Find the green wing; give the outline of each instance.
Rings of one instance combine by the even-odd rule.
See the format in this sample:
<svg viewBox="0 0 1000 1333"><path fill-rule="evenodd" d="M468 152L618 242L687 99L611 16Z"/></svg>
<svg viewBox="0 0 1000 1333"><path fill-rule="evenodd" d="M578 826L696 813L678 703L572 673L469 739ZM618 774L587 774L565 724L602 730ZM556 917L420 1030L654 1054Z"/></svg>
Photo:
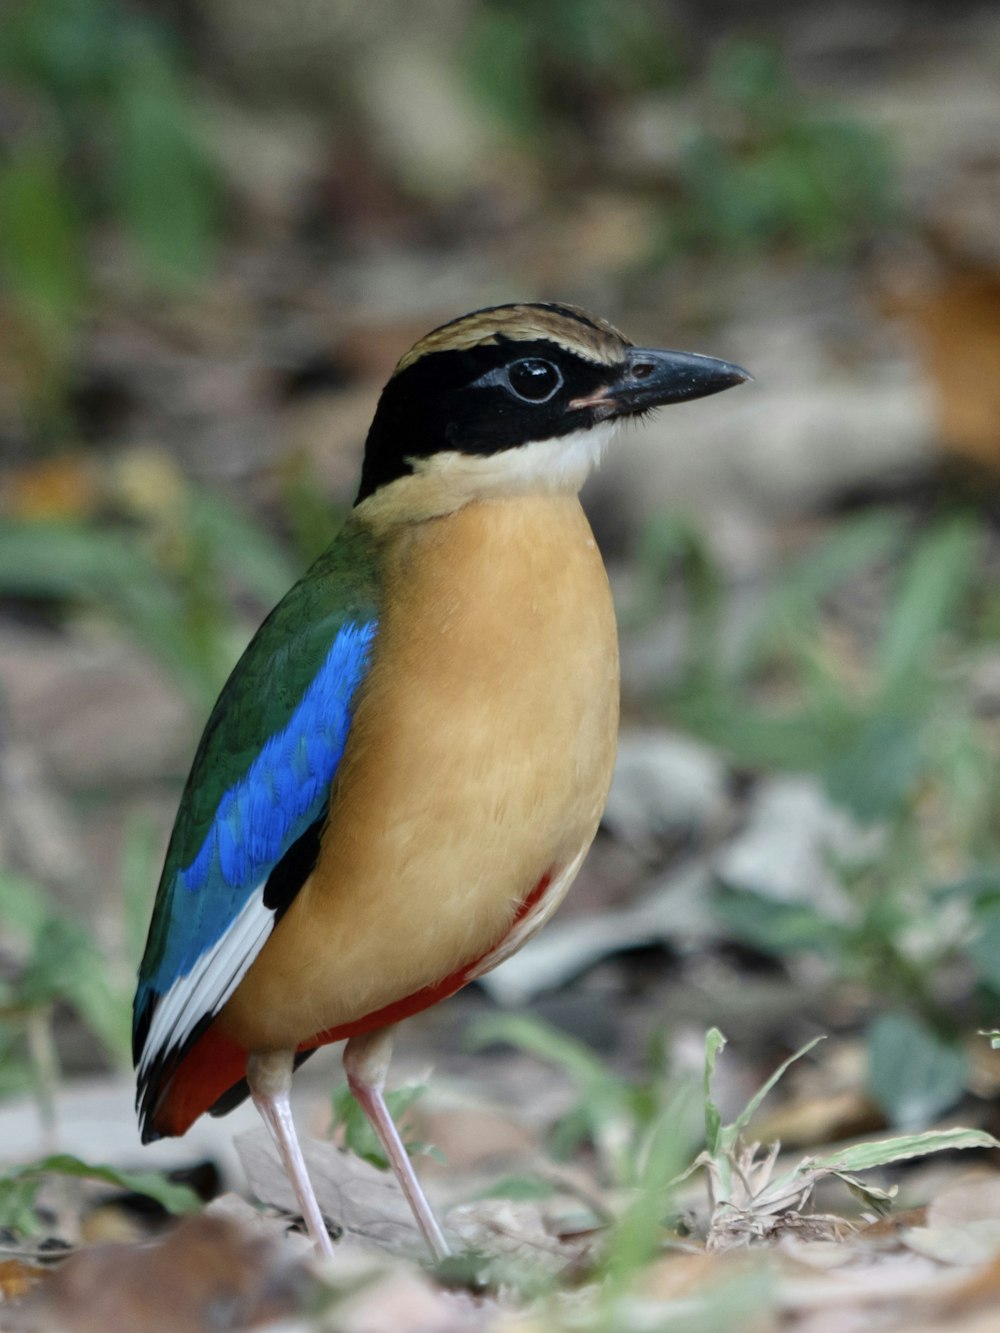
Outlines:
<svg viewBox="0 0 1000 1333"><path fill-rule="evenodd" d="M327 808L330 785L348 737L356 692L368 669L378 627L378 560L368 531L350 520L335 541L265 620L232 673L208 720L181 800L155 904L134 1007L133 1052L140 1071L140 1102L168 1065L172 1067L230 995L264 943L276 919L275 905L264 900L271 876L293 875L318 837ZM301 879L281 887L284 903L301 886Z"/></svg>

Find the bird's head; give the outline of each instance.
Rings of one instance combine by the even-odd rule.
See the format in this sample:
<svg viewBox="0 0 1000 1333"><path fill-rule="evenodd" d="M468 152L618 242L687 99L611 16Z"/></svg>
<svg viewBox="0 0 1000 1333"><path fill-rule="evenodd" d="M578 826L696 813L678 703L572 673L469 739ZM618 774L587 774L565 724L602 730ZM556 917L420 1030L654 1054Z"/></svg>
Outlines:
<svg viewBox="0 0 1000 1333"><path fill-rule="evenodd" d="M479 310L441 326L424 337L401 359L383 392L368 436L357 505L387 518L418 519L452 511L471 500L534 492L577 491L599 459L619 422L667 404L709 395L751 379L743 369L724 361L684 352L637 348L610 324L570 305L512 304Z"/></svg>

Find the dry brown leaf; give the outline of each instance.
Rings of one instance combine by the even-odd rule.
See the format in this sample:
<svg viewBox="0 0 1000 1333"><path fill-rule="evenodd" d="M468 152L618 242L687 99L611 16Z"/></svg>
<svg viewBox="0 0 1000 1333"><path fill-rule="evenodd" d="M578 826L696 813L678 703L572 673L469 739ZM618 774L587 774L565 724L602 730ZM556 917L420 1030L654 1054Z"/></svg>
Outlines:
<svg viewBox="0 0 1000 1333"><path fill-rule="evenodd" d="M919 331L926 361L937 392L941 436L945 445L960 454L995 468L1000 467L1000 376L996 373L1000 360L1000 278L994 271L969 267L950 271L935 288L924 293L907 311Z"/></svg>
<svg viewBox="0 0 1000 1333"><path fill-rule="evenodd" d="M539 1134L520 1121L485 1104L472 1106L445 1105L428 1108L418 1105L412 1112L413 1134L424 1142L433 1143L445 1157L449 1176L490 1166L498 1162L511 1161L523 1162L533 1157L539 1149ZM443 1169L430 1157L422 1168L422 1173L431 1176Z"/></svg>
<svg viewBox="0 0 1000 1333"><path fill-rule="evenodd" d="M0 493L3 509L15 518L41 521L70 519L90 516L97 504L99 493L94 466L90 461L78 455L68 455L32 464L16 471L7 479Z"/></svg>
<svg viewBox="0 0 1000 1333"><path fill-rule="evenodd" d="M807 1233L800 1235L793 1231L780 1238L779 1242L781 1253L809 1269L821 1272L830 1272L844 1267L856 1260L857 1250L849 1244L845 1244L842 1239L814 1239Z"/></svg>
<svg viewBox="0 0 1000 1333"><path fill-rule="evenodd" d="M713 1216L706 1244L710 1253L721 1253L766 1242L772 1244L793 1237L809 1243L843 1241L854 1231L853 1224L844 1218L830 1214L805 1214L794 1209L774 1214L755 1213L752 1209L740 1210L730 1208Z"/></svg>
<svg viewBox="0 0 1000 1333"><path fill-rule="evenodd" d="M16 1333L105 1333L109 1330L140 1330L144 1333L204 1333L204 1329L242 1329L287 1315L301 1307L313 1280L304 1266L289 1264L277 1246L255 1237L248 1238L238 1226L221 1218L199 1216L186 1220L157 1245L103 1245L76 1253L8 1317L8 1327Z"/></svg>
<svg viewBox="0 0 1000 1333"><path fill-rule="evenodd" d="M0 1261L0 1304L20 1300L35 1286L47 1276L48 1270L41 1266L25 1262L17 1257Z"/></svg>
<svg viewBox="0 0 1000 1333"><path fill-rule="evenodd" d="M989 1263L1000 1254L1000 1218L946 1225L914 1228L902 1234L903 1242L915 1252L926 1255L945 1265L960 1267L966 1266L973 1267Z"/></svg>
<svg viewBox="0 0 1000 1333"><path fill-rule="evenodd" d="M991 1176L968 1180L942 1192L928 1205L926 1225L911 1228L901 1234L901 1239L909 1248L949 1266L968 1267L987 1265L1000 1258L1000 1178Z"/></svg>
<svg viewBox="0 0 1000 1333"><path fill-rule="evenodd" d="M229 1192L212 1200L205 1208L204 1215L223 1218L233 1222L248 1236L254 1235L280 1242L303 1257L313 1256L314 1251L312 1242L304 1231L291 1231L288 1216L275 1209L256 1208L239 1195Z"/></svg>
<svg viewBox="0 0 1000 1333"><path fill-rule="evenodd" d="M724 1276L728 1281L739 1270L739 1261L733 1262L714 1255L702 1254L675 1254L658 1257L642 1274L641 1285L645 1295L666 1302L690 1297Z"/></svg>
<svg viewBox="0 0 1000 1333"><path fill-rule="evenodd" d="M350 1236L372 1242L393 1253L423 1257L427 1249L414 1221L412 1213L393 1175L378 1169L330 1143L307 1139L303 1144L303 1153L322 1213L332 1225ZM237 1136L236 1146L252 1191L263 1202L274 1204L298 1216L299 1208L287 1176L266 1130L261 1128Z"/></svg>
<svg viewBox="0 0 1000 1333"><path fill-rule="evenodd" d="M927 1208L927 1224L934 1227L955 1224L964 1224L981 1221L995 1221L1000 1219L1000 1175L992 1173L986 1176L981 1175L969 1176L938 1194Z"/></svg>
<svg viewBox="0 0 1000 1333"><path fill-rule="evenodd" d="M477 1333L493 1326L496 1309L493 1303L474 1299L465 1293L442 1290L416 1270L397 1269L337 1308L336 1333L409 1333Z"/></svg>
<svg viewBox="0 0 1000 1333"><path fill-rule="evenodd" d="M926 1226L927 1214L926 1206L907 1209L878 1218L863 1228L859 1233L859 1238L863 1241L875 1240L880 1241L892 1239L899 1240L901 1232L908 1228Z"/></svg>
<svg viewBox="0 0 1000 1333"><path fill-rule="evenodd" d="M780 1141L784 1148L822 1146L863 1135L883 1127L884 1121L872 1102L855 1087L840 1092L798 1098L753 1119L753 1134L763 1142Z"/></svg>
<svg viewBox="0 0 1000 1333"><path fill-rule="evenodd" d="M577 1271L593 1262L601 1245L603 1233L591 1231L567 1235L556 1235L547 1225L541 1209L535 1204L501 1199L487 1199L452 1208L447 1215L447 1225L467 1249L493 1257L513 1260L552 1274L564 1274L568 1271Z"/></svg>
<svg viewBox="0 0 1000 1333"><path fill-rule="evenodd" d="M148 1231L134 1214L114 1202L107 1202L90 1209L80 1220L80 1238L83 1243L89 1245L114 1242L134 1242L147 1238Z"/></svg>
<svg viewBox="0 0 1000 1333"><path fill-rule="evenodd" d="M959 1287L944 1304L942 1308L953 1314L974 1311L987 1304L995 1310L1000 1309L1000 1253L991 1262Z"/></svg>

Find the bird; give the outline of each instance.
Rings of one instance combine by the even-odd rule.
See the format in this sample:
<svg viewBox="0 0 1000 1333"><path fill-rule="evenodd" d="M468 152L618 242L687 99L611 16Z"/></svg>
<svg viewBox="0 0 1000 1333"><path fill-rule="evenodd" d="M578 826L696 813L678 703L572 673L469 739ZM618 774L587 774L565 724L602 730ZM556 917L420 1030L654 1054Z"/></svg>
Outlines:
<svg viewBox="0 0 1000 1333"><path fill-rule="evenodd" d="M608 322L572 305L524 302L478 309L432 330L403 355L379 397L365 446L357 499L335 539L262 623L219 695L194 756L169 843L140 970L133 1014L136 1103L143 1143L182 1134L204 1113L223 1115L250 1095L272 1135L314 1245L322 1256L334 1252L297 1137L288 1097L294 1069L318 1048L342 1040L347 1083L379 1138L434 1259L450 1251L390 1115L384 1093L395 1028L404 1019L445 999L513 954L549 919L571 886L599 826L615 762L619 708L619 659L615 615L603 561L578 495L620 424L665 405L714 394L752 378L733 363L692 353L637 347Z"/></svg>

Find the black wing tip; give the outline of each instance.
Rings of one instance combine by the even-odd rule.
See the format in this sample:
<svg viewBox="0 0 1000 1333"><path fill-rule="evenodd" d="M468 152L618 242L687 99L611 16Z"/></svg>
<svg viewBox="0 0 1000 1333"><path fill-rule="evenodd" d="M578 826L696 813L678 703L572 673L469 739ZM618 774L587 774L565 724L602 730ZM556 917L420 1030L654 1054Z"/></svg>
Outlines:
<svg viewBox="0 0 1000 1333"><path fill-rule="evenodd" d="M141 982L133 1004L132 1051L133 1067L138 1068L148 1036L154 1010L160 998L159 994L154 989L145 989Z"/></svg>

